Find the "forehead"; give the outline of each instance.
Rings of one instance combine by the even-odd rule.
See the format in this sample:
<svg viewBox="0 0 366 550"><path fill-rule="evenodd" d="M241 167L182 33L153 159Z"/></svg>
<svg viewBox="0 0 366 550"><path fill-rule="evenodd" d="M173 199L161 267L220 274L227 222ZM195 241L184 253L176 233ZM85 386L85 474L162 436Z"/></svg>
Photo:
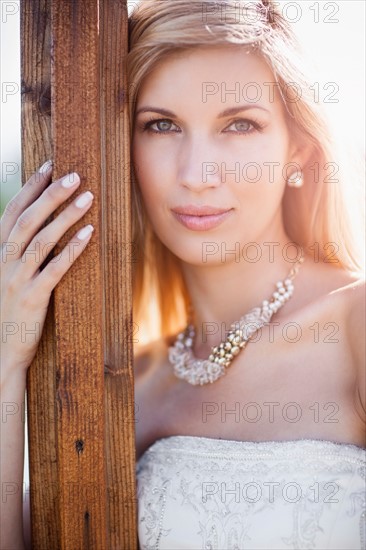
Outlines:
<svg viewBox="0 0 366 550"><path fill-rule="evenodd" d="M262 57L243 46L212 46L208 47L199 47L189 50L172 54L160 61L144 80L140 89L138 97L138 105L146 104L163 105L181 103L194 102L201 105L206 104L216 105L226 103L231 105L237 103L259 103L263 106L269 108L274 99L278 101L278 92L273 73Z"/></svg>

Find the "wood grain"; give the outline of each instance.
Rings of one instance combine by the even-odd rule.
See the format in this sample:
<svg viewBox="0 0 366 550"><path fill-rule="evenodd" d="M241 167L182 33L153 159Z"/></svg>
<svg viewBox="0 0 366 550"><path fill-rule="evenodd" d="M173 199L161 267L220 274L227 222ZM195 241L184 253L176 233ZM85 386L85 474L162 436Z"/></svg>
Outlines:
<svg viewBox="0 0 366 550"><path fill-rule="evenodd" d="M106 416L107 435L106 442L108 497L107 503L109 548L133 549L137 548L136 508L134 396L133 373L132 369L133 341L131 264L132 258L130 196L130 161L129 116L125 57L128 49L127 2L103 0L100 2L101 80L102 175L103 195L103 241L105 306L104 311L105 352Z"/></svg>
<svg viewBox="0 0 366 550"><path fill-rule="evenodd" d="M128 44L126 1L99 0L21 0L22 60L22 124L23 182L47 157L54 160L53 180L75 170L82 179L77 194L88 189L94 194L93 205L86 215L65 234L52 253L73 254L65 245L78 229L91 222L95 228L91 241L54 290L37 355L29 370L28 385L32 526L32 547L36 549L137 549L132 326L130 174L130 149L125 60ZM51 216L56 217L74 197L74 195Z"/></svg>
<svg viewBox="0 0 366 550"><path fill-rule="evenodd" d="M28 372L27 391L27 410L30 468L32 543L33 548L43 550L53 548L57 549L60 538L58 506L58 495L56 445L55 375L56 371L54 311L53 296L50 303L41 339L36 356ZM22 0L20 8L21 64L21 92L22 122L21 126L22 148L22 180L24 183L43 162L52 157L50 78L50 35L51 29L49 0Z"/></svg>

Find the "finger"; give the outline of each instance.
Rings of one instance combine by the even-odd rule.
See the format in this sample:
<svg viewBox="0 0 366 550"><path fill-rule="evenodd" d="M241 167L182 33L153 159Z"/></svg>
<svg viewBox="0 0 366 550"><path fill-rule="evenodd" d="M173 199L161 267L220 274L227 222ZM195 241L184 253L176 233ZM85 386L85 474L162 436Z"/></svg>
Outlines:
<svg viewBox="0 0 366 550"><path fill-rule="evenodd" d="M20 190L7 204L0 222L0 240L1 244L8 240L11 230L19 217L22 213L42 192L50 181L52 172L52 161L50 160L41 166L37 172L32 175L26 183Z"/></svg>
<svg viewBox="0 0 366 550"><path fill-rule="evenodd" d="M22 269L22 277L29 279L34 276L37 271L56 244L71 226L79 220L87 211L90 207L94 198L92 192L88 191L81 194L69 205L48 225L39 232L32 240L19 261L25 266Z"/></svg>
<svg viewBox="0 0 366 550"><path fill-rule="evenodd" d="M51 260L35 279L34 288L34 292L39 292L43 294L50 295L52 291L65 274L85 249L92 235L94 229L92 225L87 225L82 228L68 243L62 251Z"/></svg>
<svg viewBox="0 0 366 550"><path fill-rule="evenodd" d="M77 173L73 173L55 181L45 189L38 199L25 209L16 222L10 233L6 247L10 252L13 260L19 259L24 251L40 228L51 214L73 193L80 184L80 179Z"/></svg>

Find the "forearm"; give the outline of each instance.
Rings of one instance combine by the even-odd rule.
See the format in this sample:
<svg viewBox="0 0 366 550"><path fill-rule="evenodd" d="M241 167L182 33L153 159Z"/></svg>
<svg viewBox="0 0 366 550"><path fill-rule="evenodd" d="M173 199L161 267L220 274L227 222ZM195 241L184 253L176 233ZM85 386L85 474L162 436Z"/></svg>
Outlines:
<svg viewBox="0 0 366 550"><path fill-rule="evenodd" d="M1 464L0 468L1 474L1 524L0 547L9 550L21 550L25 549L23 535L23 479L24 457L24 422L25 418L24 407L26 380L26 370L19 371L10 365L5 364L5 359L1 365L1 408L2 412L0 444Z"/></svg>

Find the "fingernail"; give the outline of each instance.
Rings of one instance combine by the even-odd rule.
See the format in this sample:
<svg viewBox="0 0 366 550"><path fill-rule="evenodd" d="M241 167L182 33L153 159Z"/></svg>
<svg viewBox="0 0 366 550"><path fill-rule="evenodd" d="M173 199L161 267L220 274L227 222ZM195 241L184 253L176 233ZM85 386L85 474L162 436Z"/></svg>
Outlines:
<svg viewBox="0 0 366 550"><path fill-rule="evenodd" d="M75 204L78 208L82 208L88 204L93 198L93 194L90 192L88 191L83 194L76 200Z"/></svg>
<svg viewBox="0 0 366 550"><path fill-rule="evenodd" d="M80 182L80 179L77 173L74 172L74 173L69 174L62 179L61 184L64 188L69 188L75 185Z"/></svg>
<svg viewBox="0 0 366 550"><path fill-rule="evenodd" d="M94 227L91 225L87 225L78 232L77 237L78 239L83 240L87 238L94 230Z"/></svg>
<svg viewBox="0 0 366 550"><path fill-rule="evenodd" d="M52 166L52 160L48 160L40 167L39 172L42 173L46 173Z"/></svg>

